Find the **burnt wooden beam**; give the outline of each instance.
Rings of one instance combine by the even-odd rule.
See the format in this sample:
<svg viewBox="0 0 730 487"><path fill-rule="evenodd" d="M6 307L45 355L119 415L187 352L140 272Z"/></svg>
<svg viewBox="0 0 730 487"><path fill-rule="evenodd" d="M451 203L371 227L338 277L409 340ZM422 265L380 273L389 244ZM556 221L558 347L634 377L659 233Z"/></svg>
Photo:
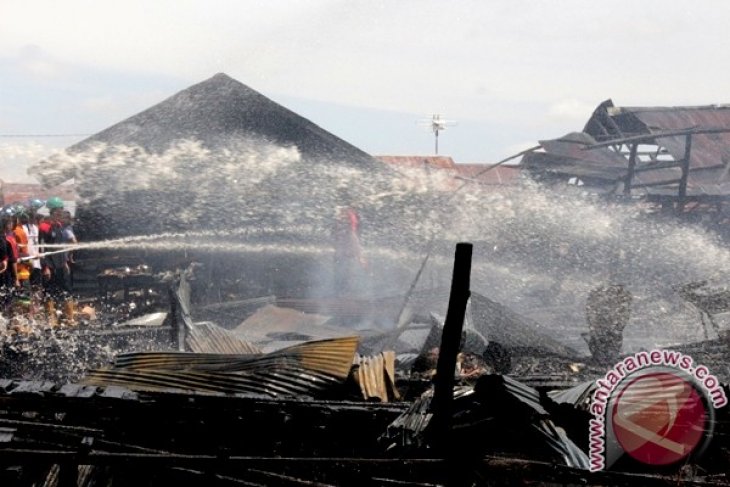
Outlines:
<svg viewBox="0 0 730 487"><path fill-rule="evenodd" d="M674 179L670 180L667 180L651 182L633 184L632 187L635 188L648 187L659 186L663 186L677 184L680 182L680 179Z"/></svg>
<svg viewBox="0 0 730 487"><path fill-rule="evenodd" d="M434 384L434 393L431 405L433 416L430 424L433 446L447 453L449 449L448 445L452 424L453 392L455 369L460 346L467 302L470 296L470 277L473 246L469 243L461 243L456 244L455 258L450 295L446 318L443 329Z"/></svg>
<svg viewBox="0 0 730 487"><path fill-rule="evenodd" d="M635 173L662 169L679 168L681 165L681 161L664 161L666 162L650 163L645 165L641 165L635 168L634 171Z"/></svg>
<svg viewBox="0 0 730 487"><path fill-rule="evenodd" d="M687 189L687 185L689 173L692 139L692 134L687 134L685 137L685 151L681 166L682 174L679 184L678 193L677 212L682 212L686 203Z"/></svg>
<svg viewBox="0 0 730 487"><path fill-rule="evenodd" d="M629 158L628 163L628 170L625 181L624 186L624 195L629 196L631 193L632 182L635 172L636 165L637 159L637 154L638 142L631 145Z"/></svg>

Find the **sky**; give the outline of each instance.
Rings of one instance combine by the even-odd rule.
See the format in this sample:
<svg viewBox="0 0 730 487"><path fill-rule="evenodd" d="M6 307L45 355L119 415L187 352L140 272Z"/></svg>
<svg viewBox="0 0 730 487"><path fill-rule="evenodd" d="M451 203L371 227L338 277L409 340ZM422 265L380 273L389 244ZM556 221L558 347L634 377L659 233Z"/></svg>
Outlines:
<svg viewBox="0 0 730 487"><path fill-rule="evenodd" d="M730 1L617 0L613 2L492 0L488 1L376 0L173 0L0 0L0 180L17 182L34 181L25 173L29 164L139 112L221 71L373 155L426 155L435 153L434 134L422 123L437 113L454 123L439 135L439 154L452 156L457 163L492 163L544 140L581 130L597 105L610 97L618 106L673 106L730 103L730 37L727 33Z"/></svg>

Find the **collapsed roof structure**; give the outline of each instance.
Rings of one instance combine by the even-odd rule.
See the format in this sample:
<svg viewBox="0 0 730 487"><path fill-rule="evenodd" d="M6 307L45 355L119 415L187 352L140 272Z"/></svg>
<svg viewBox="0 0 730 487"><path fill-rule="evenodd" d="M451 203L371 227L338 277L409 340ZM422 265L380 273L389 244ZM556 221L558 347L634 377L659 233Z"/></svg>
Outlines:
<svg viewBox="0 0 730 487"><path fill-rule="evenodd" d="M411 402L371 395L370 386L384 383L397 392L391 361L353 362L356 339L348 337L306 343L268 354L256 352L229 354L198 349L191 353L169 352L119 354L112 367L91 371L81 383L59 384L47 381L0 380L1 482L16 485L152 485L174 482L195 484L212 479L223 484L308 485L394 484L415 486L480 485L487 479L510 485L521 479L559 484L614 485L675 485L679 476L694 485L726 485L728 407L719 410L708 435L717 434L706 450L672 465L638 464L622 451L609 470L590 472L594 459L588 440L591 413L585 403L592 381L566 391L541 390L506 375L486 374L467 382L457 381L453 374L437 373L433 388ZM455 279L444 327L437 370L453 370L458 350L448 344L461 333L469 285ZM190 322L187 278L180 281L174 313L188 332L201 325ZM366 395L355 401L343 380L356 377ZM206 347L221 339L206 324L200 335L212 339ZM378 368L383 379L375 377Z"/></svg>
<svg viewBox="0 0 730 487"><path fill-rule="evenodd" d="M681 213L710 205L718 212L730 198L730 107L723 105L676 107L618 107L610 100L606 100L596 108L582 131L551 140L540 141L542 150L529 153L522 160L523 169L544 180L571 180L592 188L600 193L629 197L642 197L647 201Z"/></svg>

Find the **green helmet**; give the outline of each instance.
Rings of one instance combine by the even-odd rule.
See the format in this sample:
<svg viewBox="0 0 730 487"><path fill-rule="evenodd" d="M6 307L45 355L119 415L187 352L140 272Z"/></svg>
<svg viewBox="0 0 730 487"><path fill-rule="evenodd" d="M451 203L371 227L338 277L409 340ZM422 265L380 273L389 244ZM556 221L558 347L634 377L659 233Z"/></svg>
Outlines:
<svg viewBox="0 0 730 487"><path fill-rule="evenodd" d="M56 196L50 198L46 201L46 205L49 210L60 209L64 209L64 204L62 199Z"/></svg>

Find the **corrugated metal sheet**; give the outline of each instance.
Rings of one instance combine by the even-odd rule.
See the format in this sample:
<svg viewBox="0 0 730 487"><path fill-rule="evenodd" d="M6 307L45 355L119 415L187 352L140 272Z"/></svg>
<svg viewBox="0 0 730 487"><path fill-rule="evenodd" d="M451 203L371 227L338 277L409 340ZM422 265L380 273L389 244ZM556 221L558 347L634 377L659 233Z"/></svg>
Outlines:
<svg viewBox="0 0 730 487"><path fill-rule="evenodd" d="M586 161L610 168L612 167L627 168L627 160L621 155L613 151L607 150L586 151L585 148L590 145L595 144L596 140L588 134L574 132L553 140L541 140L540 144L546 152L564 157L569 159Z"/></svg>
<svg viewBox="0 0 730 487"><path fill-rule="evenodd" d="M132 390L156 390L175 389L234 394L258 394L272 397L298 395L311 396L345 380L350 372L358 342L357 336L305 343L275 352L258 356L186 353L182 352L161 352L125 354L118 356L112 368L91 371L81 384L106 386L113 385L126 387Z"/></svg>
<svg viewBox="0 0 730 487"><path fill-rule="evenodd" d="M336 323L341 328L347 329L368 327L374 324L388 328L395 325L401 307L403 303L403 296L390 296L381 298L369 299L358 299L342 297L338 298L296 299L291 298L277 299L278 306L294 309L307 313L315 313L328 316L329 326L335 328L331 323Z"/></svg>
<svg viewBox="0 0 730 487"><path fill-rule="evenodd" d="M201 353L244 354L244 355L261 353L260 348L237 336L233 333L218 326L213 323L196 323L191 327L186 329L185 343L188 349L193 352Z"/></svg>
<svg viewBox="0 0 730 487"><path fill-rule="evenodd" d="M616 107L610 99L596 108L584 130L598 140L608 141L630 136L657 135L653 142L666 149L675 161L684 159L686 139L684 134L658 137L661 133L692 130L717 129L728 129L728 132L700 133L692 135L689 172L687 183L687 192L688 196L699 195L726 196L730 193L726 185L730 180L730 106L717 105L682 107ZM677 187L676 182L681 176L681 170L677 167L669 169L650 170L636 174L635 184L651 184L658 185L647 190L651 195L677 196ZM603 152L605 149L598 149L590 152ZM656 183L675 181L667 184ZM643 167L651 167L650 163Z"/></svg>
<svg viewBox="0 0 730 487"><path fill-rule="evenodd" d="M584 180L593 179L604 181L608 183L613 183L626 177L627 171L627 167L612 166L606 166L583 160L570 158L561 155L544 152L534 152L523 157L522 162L524 168L529 171L540 173L547 173L569 177L574 176Z"/></svg>
<svg viewBox="0 0 730 487"><path fill-rule="evenodd" d="M260 353L261 351L258 347L233 333L211 322L194 323L191 316L190 303L191 291L188 274L193 272L193 269L188 269L180 279L174 293L176 303L175 312L175 318L178 322L178 333L183 335L186 349L192 352L203 353L242 354L246 355Z"/></svg>
<svg viewBox="0 0 730 487"><path fill-rule="evenodd" d="M331 318L321 313L317 314L316 306L311 306L311 313L296 309L291 309L270 305L264 305L234 329L234 333L251 341L287 337L293 339L297 338L302 340L324 338L331 338L352 335L351 331L323 325Z"/></svg>
<svg viewBox="0 0 730 487"><path fill-rule="evenodd" d="M631 113L645 125L648 133L652 133L675 130L684 130L692 128L730 128L730 107L710 105L701 107L648 108L636 107L621 107L620 111ZM698 134L692 136L691 161L691 168L704 168L721 166L730 161L730 132L726 133ZM685 148L685 136L674 136L672 137L663 137L660 141L676 159L682 159Z"/></svg>
<svg viewBox="0 0 730 487"><path fill-rule="evenodd" d="M624 180L628 173L629 162L626 156L607 147L587 150L588 147L597 143L596 139L585 133L572 133L557 139L539 141L545 152L533 152L524 156L521 163L527 171L544 172L565 176L575 176L584 180L591 179L614 183ZM665 168L636 172L631 183L638 186L664 181L677 181L681 175L681 170L677 168ZM638 167L650 167L639 163Z"/></svg>
<svg viewBox="0 0 730 487"><path fill-rule="evenodd" d="M380 156L375 156L376 159L391 165L404 167L423 168L452 169L455 167L455 163L451 157L445 156L401 156L384 155Z"/></svg>
<svg viewBox="0 0 730 487"><path fill-rule="evenodd" d="M518 180L520 173L520 167L503 165L492 167L488 164L456 164L451 157L443 156L376 156L379 160L395 166L442 171L449 177L439 182L439 187L444 190L455 190L463 185L465 181L488 185L500 185L513 184Z"/></svg>
<svg viewBox="0 0 730 487"><path fill-rule="evenodd" d="M548 392L548 396L553 400L559 403L565 403L580 407L581 408L587 410L592 397L593 392L596 387L596 381L587 381L568 389L557 390Z"/></svg>
<svg viewBox="0 0 730 487"><path fill-rule="evenodd" d="M538 391L509 377L500 375L485 375L480 378L473 389L456 389L453 403L453 426L464 443L470 443L470 453L476 455L490 453L495 450L504 455L504 449L518 448L512 454L537 454L572 467L588 469L588 457L561 429L557 428L540 402L540 395ZM431 406L432 391L429 391L389 426L384 439L390 440L393 448L405 445L421 445L427 435L423 435L432 417ZM520 438L520 442L513 442L514 438Z"/></svg>
<svg viewBox="0 0 730 487"><path fill-rule="evenodd" d="M521 172L521 166L513 166L503 165L490 169L490 165L486 164L456 164L454 168L458 176L469 180L473 180L481 184L492 185L504 185L515 184L519 179Z"/></svg>
<svg viewBox="0 0 730 487"><path fill-rule="evenodd" d="M355 362L357 366L357 371L355 378L359 385L364 399L368 400L376 398L383 402L387 402L400 399L400 395L395 386L395 353L392 351L385 351L381 353L370 357L357 356Z"/></svg>
<svg viewBox="0 0 730 487"><path fill-rule="evenodd" d="M478 293L472 292L470 302L471 315L473 319L474 328L489 341L494 341L508 348L520 348L540 350L560 356L567 357L574 357L578 356L577 352L559 341L552 330L538 322L514 312L509 308Z"/></svg>

